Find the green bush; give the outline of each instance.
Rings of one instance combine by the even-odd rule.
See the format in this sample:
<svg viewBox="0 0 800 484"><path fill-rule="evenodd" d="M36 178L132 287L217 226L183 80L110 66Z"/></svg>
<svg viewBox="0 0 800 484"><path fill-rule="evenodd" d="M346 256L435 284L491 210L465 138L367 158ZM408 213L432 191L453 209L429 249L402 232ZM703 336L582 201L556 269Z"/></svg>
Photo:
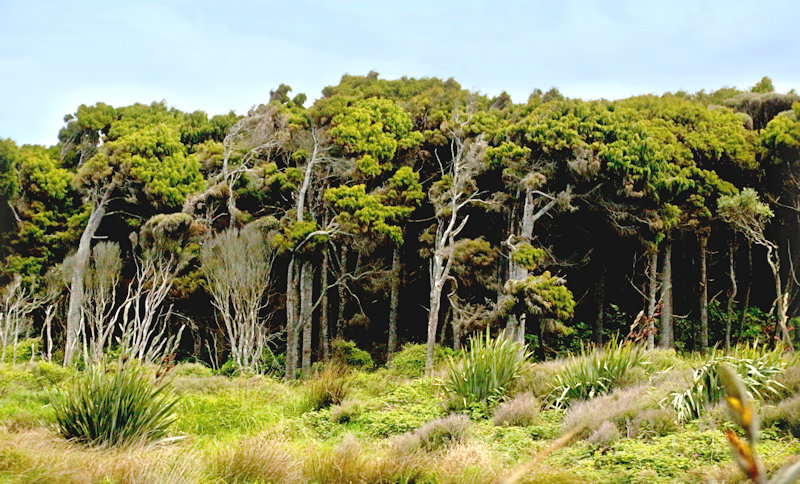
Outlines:
<svg viewBox="0 0 800 484"><path fill-rule="evenodd" d="M645 360L645 352L642 346L612 339L602 349L583 347L580 356L573 356L570 362L556 374L550 395L554 407L562 407L577 399L587 399L610 392L619 384L630 370L642 364Z"/></svg>
<svg viewBox="0 0 800 484"><path fill-rule="evenodd" d="M416 378L424 375L426 354L426 345L422 344L415 344L407 343L387 362L387 368L391 373L408 378ZM434 348L434 363L441 361L450 356L456 355L452 349L436 345Z"/></svg>
<svg viewBox="0 0 800 484"><path fill-rule="evenodd" d="M47 397L54 412L58 431L64 438L87 444L127 445L160 440L165 436L169 427L176 418L173 411L179 399L165 382L153 377L146 368L129 364L119 368L97 365L77 375L63 389L48 392Z"/></svg>
<svg viewBox="0 0 800 484"><path fill-rule="evenodd" d="M365 371L372 370L375 366L372 358L369 353L358 348L355 342L343 340L336 340L332 342L332 355L333 359L356 369Z"/></svg>
<svg viewBox="0 0 800 484"><path fill-rule="evenodd" d="M491 338L487 329L484 337L476 335L469 338L469 350L458 360L448 356L448 366L446 374L440 383L453 402L466 408L472 403L495 402L500 400L520 374L522 364L529 356L522 345L504 337Z"/></svg>

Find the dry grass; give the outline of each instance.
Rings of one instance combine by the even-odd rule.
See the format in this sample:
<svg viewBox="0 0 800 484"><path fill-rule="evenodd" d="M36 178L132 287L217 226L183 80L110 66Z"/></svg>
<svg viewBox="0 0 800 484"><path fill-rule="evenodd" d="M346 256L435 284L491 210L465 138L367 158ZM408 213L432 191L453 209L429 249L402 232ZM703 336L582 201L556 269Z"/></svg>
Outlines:
<svg viewBox="0 0 800 484"><path fill-rule="evenodd" d="M497 459L493 459L491 450L482 443L472 442L471 443L454 445L436 454L433 469L435 473L437 483L452 484L488 483L495 482L498 476Z"/></svg>
<svg viewBox="0 0 800 484"><path fill-rule="evenodd" d="M552 382L556 374L562 371L567 364L567 360L559 359L533 364L526 362L523 363L519 378L515 381L513 389L521 393L528 392L541 399L549 395L553 387Z"/></svg>
<svg viewBox="0 0 800 484"><path fill-rule="evenodd" d="M233 447L228 447L220 450L214 461L212 467L214 475L226 482L244 482L297 483L302 481L301 465L279 442L258 438L253 438L243 441Z"/></svg>
<svg viewBox="0 0 800 484"><path fill-rule="evenodd" d="M538 401L532 393L523 393L513 399L498 406L493 417L493 421L496 426L527 426L535 424L540 410L540 405Z"/></svg>
<svg viewBox="0 0 800 484"><path fill-rule="evenodd" d="M608 447L620 439L621 435L616 425L609 421L604 422L592 432L586 440L591 444L598 445L602 447Z"/></svg>
<svg viewBox="0 0 800 484"><path fill-rule="evenodd" d="M0 471L12 482L43 482L80 483L108 481L123 484L141 484L157 482L190 483L201 481L203 465L201 459L195 454L179 446L147 447L135 447L124 450L88 448L66 442L51 431L39 429L19 433L0 435Z"/></svg>
<svg viewBox="0 0 800 484"><path fill-rule="evenodd" d="M625 389L618 389L611 394L584 401L580 401L573 404L565 416L563 426L565 432L576 430L580 433L584 433L588 430L596 429L604 422L627 417L631 418L648 407L655 404L649 394L647 386L636 386Z"/></svg>

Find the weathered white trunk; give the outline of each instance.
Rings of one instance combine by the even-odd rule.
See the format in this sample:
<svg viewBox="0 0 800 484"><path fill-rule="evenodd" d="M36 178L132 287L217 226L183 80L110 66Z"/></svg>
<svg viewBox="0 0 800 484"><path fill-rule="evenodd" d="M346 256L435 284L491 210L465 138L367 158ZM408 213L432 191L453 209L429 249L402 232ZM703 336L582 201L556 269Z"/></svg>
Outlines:
<svg viewBox="0 0 800 484"><path fill-rule="evenodd" d="M787 319L785 306L784 295L780 272L780 255L777 247L768 244L767 249L767 260L773 275L774 280L776 297L775 306L775 311L778 328L780 332L780 337L782 342L790 348L792 344L787 325Z"/></svg>
<svg viewBox="0 0 800 484"><path fill-rule="evenodd" d="M399 295L401 275L401 267L400 252L399 248L394 248L393 253L392 262L390 300L387 349L387 357L391 357L396 350L396 340L399 300Z"/></svg>
<svg viewBox="0 0 800 484"><path fill-rule="evenodd" d="M302 266L300 277L300 293L301 297L300 310L300 324L302 328L303 339L302 350L302 370L305 375L310 374L311 364L312 343L313 311L313 267L311 261L305 261Z"/></svg>
<svg viewBox="0 0 800 484"><path fill-rule="evenodd" d="M329 262L327 250L324 250L320 278L320 287L322 292L320 306L320 337L323 359L327 361L330 356L329 320L328 311L328 278Z"/></svg>
<svg viewBox="0 0 800 484"><path fill-rule="evenodd" d="M707 281L707 236L702 234L699 238L700 264L700 338L699 345L701 350L706 350L708 347L708 304Z"/></svg>
<svg viewBox="0 0 800 484"><path fill-rule="evenodd" d="M673 344L673 326L672 303L672 282L671 259L671 241L666 241L664 247L664 261L662 271L662 278L661 299L662 303L660 341L660 346L664 348L670 348Z"/></svg>
<svg viewBox="0 0 800 484"><path fill-rule="evenodd" d="M655 315L657 306L658 272L658 250L656 249L650 254L649 265L649 279L648 302L648 310L647 345L647 349L653 349L655 341Z"/></svg>
<svg viewBox="0 0 800 484"><path fill-rule="evenodd" d="M289 262L287 273L286 319L286 328L287 340L285 377L289 379L295 379L298 359L297 353L298 349L297 319L298 319L298 298L297 289L298 283L297 270L294 257L292 257Z"/></svg>
<svg viewBox="0 0 800 484"><path fill-rule="evenodd" d="M88 268L91 251L91 243L104 217L109 196L107 191L95 205L90 215L85 228L80 238L78 249L74 257L71 278L67 317L64 365L70 365L80 342L82 306L84 302L84 285L85 275Z"/></svg>
<svg viewBox="0 0 800 484"><path fill-rule="evenodd" d="M733 306L738 289L737 284L735 270L735 250L734 245L732 242L729 247L729 274L731 283L731 287L728 295L726 309L725 347L727 351L731 346L731 338L733 314Z"/></svg>

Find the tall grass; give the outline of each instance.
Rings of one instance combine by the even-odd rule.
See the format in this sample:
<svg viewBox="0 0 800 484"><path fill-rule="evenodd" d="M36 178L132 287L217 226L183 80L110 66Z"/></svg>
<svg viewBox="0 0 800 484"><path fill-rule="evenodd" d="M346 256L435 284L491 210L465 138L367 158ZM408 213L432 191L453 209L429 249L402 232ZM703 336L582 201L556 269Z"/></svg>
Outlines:
<svg viewBox="0 0 800 484"><path fill-rule="evenodd" d="M63 389L48 392L47 398L54 411L58 431L64 438L91 445L127 445L157 441L165 437L169 427L176 418L173 411L180 398L171 392L169 385L162 380L153 377L146 367L130 364L119 367L96 365L75 376Z"/></svg>
<svg viewBox="0 0 800 484"><path fill-rule="evenodd" d="M770 350L766 345L759 346L756 341L751 347L746 345L735 348L731 354L725 354L720 350L715 348L709 358L694 370L691 381L685 390L673 393L671 404L677 412L680 422L697 418L710 406L722 400L724 396L723 379L719 369L728 364L737 374L748 394L753 398L762 399L767 395L778 393L782 386L775 378L783 372L788 362L784 357L784 348L780 346Z"/></svg>
<svg viewBox="0 0 800 484"><path fill-rule="evenodd" d="M529 356L522 345L504 337L491 338L488 329L483 337L478 334L469 338L469 349L461 359L448 358L447 372L441 383L446 393L466 407L471 403L491 401L497 401L503 396L520 373L522 364Z"/></svg>
<svg viewBox="0 0 800 484"><path fill-rule="evenodd" d="M645 351L641 345L620 341L614 338L602 348L589 347L583 346L580 355L572 357L570 363L565 366L555 375L550 396L553 406L560 408L568 405L571 400L584 400L610 392L631 368L642 365L645 361Z"/></svg>

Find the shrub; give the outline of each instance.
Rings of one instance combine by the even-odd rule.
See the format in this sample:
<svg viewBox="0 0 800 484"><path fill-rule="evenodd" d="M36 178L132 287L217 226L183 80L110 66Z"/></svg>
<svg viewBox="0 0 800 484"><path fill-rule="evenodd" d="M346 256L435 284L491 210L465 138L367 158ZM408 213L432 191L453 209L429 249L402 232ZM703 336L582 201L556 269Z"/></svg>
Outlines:
<svg viewBox="0 0 800 484"><path fill-rule="evenodd" d="M216 457L212 467L214 475L223 481L232 483L247 482L291 483L302 482L301 466L299 462L277 442L256 438L241 441L236 447L223 449Z"/></svg>
<svg viewBox="0 0 800 484"><path fill-rule="evenodd" d="M427 451L436 450L465 442L469 436L471 424L470 419L461 414L451 414L451 415L433 420L425 424L413 433L419 438L420 446Z"/></svg>
<svg viewBox="0 0 800 484"><path fill-rule="evenodd" d="M192 377L203 378L213 376L213 370L210 368L200 363L190 362L185 363L181 363L175 366L171 371L173 377Z"/></svg>
<svg viewBox="0 0 800 484"><path fill-rule="evenodd" d="M609 421L605 421L591 433L587 439L589 443L603 447L607 447L617 441L618 441L621 435L616 425Z"/></svg>
<svg viewBox="0 0 800 484"><path fill-rule="evenodd" d="M677 415L673 408L663 408L651 409L638 413L628 426L629 437L656 437L665 436L678 430L677 421Z"/></svg>
<svg viewBox="0 0 800 484"><path fill-rule="evenodd" d="M764 407L761 412L764 425L769 426L774 425L790 432L796 437L800 439L800 395L797 395L792 398L783 401L774 406Z"/></svg>
<svg viewBox="0 0 800 484"><path fill-rule="evenodd" d="M344 400L341 404L331 408L330 413L330 420L336 423L346 423L352 421L353 418L361 414L364 410L364 406L362 402L357 400Z"/></svg>
<svg viewBox="0 0 800 484"><path fill-rule="evenodd" d="M326 364L309 380L307 384L306 405L312 410L316 410L327 407L334 404L340 404L348 394L351 386L350 381L350 377L345 368L340 364L336 362L331 362Z"/></svg>
<svg viewBox="0 0 800 484"><path fill-rule="evenodd" d="M391 373L409 378L416 378L424 375L426 352L426 346L423 344L414 344L408 343L388 361L387 368ZM456 353L451 349L436 345L434 349L434 363L439 362Z"/></svg>
<svg viewBox="0 0 800 484"><path fill-rule="evenodd" d="M466 408L472 403L491 401L498 401L507 391L520 373L522 362L526 360L529 356L522 346L508 338L500 337L492 340L487 329L484 337L477 335L470 337L470 349L459 361L449 356L447 372L441 384L447 394L460 405Z"/></svg>
<svg viewBox="0 0 800 484"><path fill-rule="evenodd" d="M535 423L539 413L540 405L536 398L530 393L525 393L518 396L511 400L500 405L496 410L493 417L494 424L498 426L529 426Z"/></svg>
<svg viewBox="0 0 800 484"><path fill-rule="evenodd" d="M643 346L613 339L602 349L583 347L579 357L572 356L570 363L555 375L555 380L550 396L554 406L558 408L567 405L571 401L577 399L587 399L610 392L623 379L627 372L643 363L646 357Z"/></svg>
<svg viewBox="0 0 800 484"><path fill-rule="evenodd" d="M365 371L372 370L375 366L372 358L369 353L363 350L359 349L353 341L336 340L332 342L332 355L333 359L341 363L354 368Z"/></svg>
<svg viewBox="0 0 800 484"><path fill-rule="evenodd" d="M783 371L786 363L783 359L783 348L779 346L771 350L763 346L759 347L756 342L752 347L739 347L729 356L716 349L712 353L711 357L695 370L687 389L672 394L672 406L677 411L679 420L684 421L699 417L707 407L720 401L725 396L720 369L723 365L729 365L736 371L749 394L758 399L770 393L776 394L781 386L774 378Z"/></svg>
<svg viewBox="0 0 800 484"><path fill-rule="evenodd" d="M175 418L173 410L179 400L164 381L153 377L146 368L129 364L119 368L97 365L75 376L64 389L48 392L47 397L55 415L58 431L64 438L90 444L126 445L163 439Z"/></svg>

